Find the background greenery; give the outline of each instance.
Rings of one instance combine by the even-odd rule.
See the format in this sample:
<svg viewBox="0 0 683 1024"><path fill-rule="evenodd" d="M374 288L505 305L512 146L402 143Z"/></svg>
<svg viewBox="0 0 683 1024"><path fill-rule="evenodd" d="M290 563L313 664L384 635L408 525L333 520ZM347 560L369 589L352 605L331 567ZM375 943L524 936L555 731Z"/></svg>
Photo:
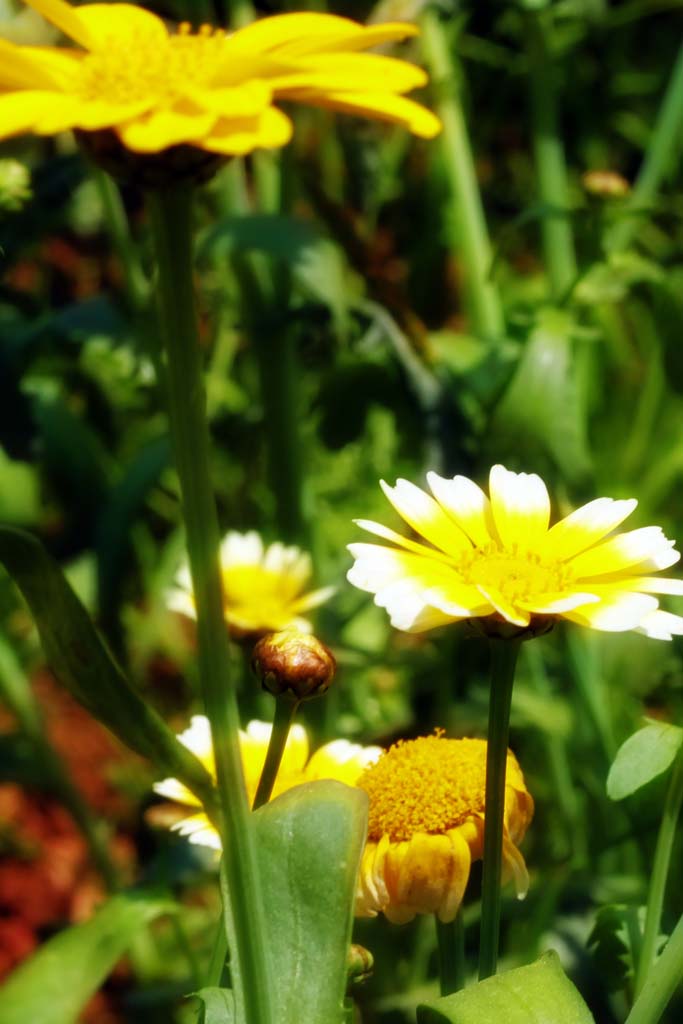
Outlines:
<svg viewBox="0 0 683 1024"><path fill-rule="evenodd" d="M197 280L221 524L301 544L314 554L317 584L338 584L337 596L318 614L317 631L339 657L336 688L303 714L317 745L334 736L381 745L443 726L450 735L482 735L486 724L487 651L456 628L420 637L397 634L368 598L345 583L354 516L389 521L378 478L423 480L426 469L484 480L492 461L545 476L559 515L594 496L639 497L633 525L660 524L669 536L681 538L683 487L683 191L680 184L683 88L676 90L661 122L663 98L681 60L678 0L446 3L435 13L455 63L424 93L427 104L462 103L493 248L486 272L503 317L483 324L471 305L472 266L453 189L452 158L442 140L419 142L399 130L307 110L296 112L297 132L288 150L228 164L202 192L198 208ZM163 595L182 556L177 489L153 365L144 352L150 331L150 239L136 188L117 189L84 161L71 137L3 143L1 156L20 160L30 171L31 201L8 202L0 171L0 520L34 531L63 566L119 659L147 697L178 730L197 707L191 638L164 606ZM683 722L682 648L633 635L601 636L564 625L524 650L513 703L512 741L538 808L523 850L533 879L524 905L509 893L502 912L505 964L517 967L554 946L600 1024L624 1020L632 981L629 947L646 894L663 797L662 778L617 804L606 793L607 771L620 744L648 717ZM180 917L142 906L139 919L151 920L91 1011L93 1021L191 1021L194 1010L179 997L193 988L218 907L210 858L148 823L152 769L117 752L102 768L119 810L84 792L103 839L125 878L174 894L187 906ZM390 1024L411 1020L416 1001L436 990L433 923L427 918L397 929L382 920L358 923L356 937L375 954L375 975L355 992L365 1023ZM0 818L21 785L32 803L0 823L0 846L12 871L38 869L40 855L22 833L22 820L56 799L71 806L22 720L7 714L0 722ZM0 683L31 679L46 721L73 713L42 675L38 639L12 585L0 579ZM585 171L613 170L641 188L635 198L595 196L583 184ZM170 17L240 18L245 7L167 1L149 6ZM82 719L65 740L46 730L81 790L94 761L75 766L73 750L92 728ZM375 10L360 2L332 9L358 18L418 18L422 4L388 0ZM678 836L662 926L669 932L683 909ZM0 888L0 936L11 968L19 948L6 922L22 916ZM244 720L273 714L245 670L240 692ZM474 871L467 903L468 945L475 964L478 876ZM60 905L53 918L28 928L38 942L79 914ZM2 33L34 32L36 23L3 4ZM434 62L418 41L403 49L416 63ZM675 1022L683 1010L680 994L665 1018Z"/></svg>

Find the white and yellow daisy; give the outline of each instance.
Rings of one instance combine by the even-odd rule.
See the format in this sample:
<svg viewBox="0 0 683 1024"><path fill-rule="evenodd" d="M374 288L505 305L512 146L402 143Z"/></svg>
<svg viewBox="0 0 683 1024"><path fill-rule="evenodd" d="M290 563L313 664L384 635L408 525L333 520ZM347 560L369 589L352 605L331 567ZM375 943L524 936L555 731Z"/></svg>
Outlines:
<svg viewBox="0 0 683 1024"><path fill-rule="evenodd" d="M661 610L655 594L683 595L683 580L652 575L675 564L681 555L656 525L617 534L616 529L634 510L638 501L597 498L550 527L550 500L546 486L537 474L514 473L497 464L490 472L488 497L476 483L461 475L448 480L433 472L426 474L432 496L406 480L398 480L394 488L382 482L383 491L400 516L417 533L419 540L411 540L380 524L358 519L358 525L394 546L355 543L348 546L356 561L347 576L352 584L375 595L375 603L388 611L393 625L404 632L419 632L460 620L480 620L484 627L504 621L523 630L541 628L558 616L598 630L613 631L636 630L656 639L671 639L673 634L683 634L683 617Z"/></svg>

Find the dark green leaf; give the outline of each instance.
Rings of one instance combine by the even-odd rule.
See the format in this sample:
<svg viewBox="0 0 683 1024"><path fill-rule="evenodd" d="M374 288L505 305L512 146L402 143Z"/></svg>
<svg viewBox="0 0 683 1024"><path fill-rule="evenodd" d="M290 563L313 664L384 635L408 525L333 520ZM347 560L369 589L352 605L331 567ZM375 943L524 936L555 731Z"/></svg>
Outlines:
<svg viewBox="0 0 683 1024"><path fill-rule="evenodd" d="M643 921L643 909L623 904L611 904L600 908L597 914L595 925L587 941L588 948L592 950L602 983L607 990L613 992L624 988L634 975L635 965L639 956Z"/></svg>
<svg viewBox="0 0 683 1024"><path fill-rule="evenodd" d="M18 530L0 527L0 561L12 577L30 608L40 634L46 658L57 678L82 705L126 744L158 765L161 771L179 778L211 807L213 787L210 777L199 761L181 744L153 709L146 704L130 685L100 639L85 609L69 585L58 566L34 537Z"/></svg>
<svg viewBox="0 0 683 1024"><path fill-rule="evenodd" d="M471 986L462 991L418 1007L418 1024L511 1024L594 1024L594 1019L578 991L562 970L558 955L553 951L548 951L533 964L500 974Z"/></svg>
<svg viewBox="0 0 683 1024"><path fill-rule="evenodd" d="M98 911L90 921L67 930L48 941L38 952L16 970L0 990L0 1020L6 1024L74 1024L83 1007L105 979L141 928L160 914L175 909L167 902L137 893L116 895Z"/></svg>
<svg viewBox="0 0 683 1024"><path fill-rule="evenodd" d="M622 744L610 769L607 781L607 794L613 800L620 800L630 795L663 773L671 766L683 741L683 729L665 722L650 722L647 726L635 733Z"/></svg>

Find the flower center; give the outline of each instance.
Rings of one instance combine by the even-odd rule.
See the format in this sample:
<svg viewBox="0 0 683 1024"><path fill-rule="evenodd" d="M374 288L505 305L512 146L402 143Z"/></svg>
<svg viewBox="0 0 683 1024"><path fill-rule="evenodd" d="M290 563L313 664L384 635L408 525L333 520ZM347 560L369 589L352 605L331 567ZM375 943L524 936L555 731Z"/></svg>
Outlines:
<svg viewBox="0 0 683 1024"><path fill-rule="evenodd" d="M389 749L378 762L367 769L356 784L369 795L369 838L377 842L386 833L393 841L407 841L416 833L440 834L457 826L473 815L483 813L485 804L486 742L479 739L447 739L438 734L409 741L400 741Z"/></svg>
<svg viewBox="0 0 683 1024"><path fill-rule="evenodd" d="M566 564L558 562L545 562L536 553L524 550L515 545L508 549L501 549L494 543L484 548L475 549L460 561L458 570L464 582L496 590L513 602L527 600L535 595L563 592L572 583L573 577L570 569Z"/></svg>
<svg viewBox="0 0 683 1024"><path fill-rule="evenodd" d="M206 25L193 34L189 25L183 22L175 35L162 37L156 34L147 37L143 34L132 39L112 38L110 45L103 45L82 60L79 90L83 98L89 100L106 100L114 104L125 104L152 98L158 103L171 103L180 96L187 95L188 89L209 86L222 60L225 32Z"/></svg>

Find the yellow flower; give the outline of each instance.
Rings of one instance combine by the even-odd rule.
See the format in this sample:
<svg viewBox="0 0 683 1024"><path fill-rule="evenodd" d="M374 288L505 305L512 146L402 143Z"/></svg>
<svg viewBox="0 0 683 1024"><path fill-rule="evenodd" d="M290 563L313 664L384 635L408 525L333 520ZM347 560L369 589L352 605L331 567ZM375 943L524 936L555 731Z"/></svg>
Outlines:
<svg viewBox="0 0 683 1024"><path fill-rule="evenodd" d="M353 786L367 766L377 760L382 753L379 747L362 747L342 739L333 741L320 748L309 759L309 740L302 725L295 724L291 729L273 790L272 798L297 785L321 779L333 779ZM211 847L217 850L221 849L220 837L209 821L196 797L178 780L169 778L155 785L154 789L160 795L187 808L190 813L174 823L172 828L188 838L190 842ZM271 731L270 724L253 720L239 736L245 781L249 804L253 803L265 758ZM180 741L199 758L215 779L215 767L209 722L204 716L194 716L188 729L179 736Z"/></svg>
<svg viewBox="0 0 683 1024"><path fill-rule="evenodd" d="M660 609L655 594L683 595L683 581L650 575L673 565L681 557L659 527L646 527L623 533L613 532L635 509L637 501L600 498L585 504L549 529L550 502L546 486L537 475L511 472L498 464L490 470L489 497L474 483L462 475L447 480L432 472L426 475L433 497L404 479L391 487L382 482L384 492L401 517L421 538L417 543L379 524L359 519L358 525L397 547L360 543L348 545L356 560L347 577L352 584L375 595L375 603L388 611L395 628L417 633L454 621L483 618L489 628L502 620L523 629L543 628L559 616L602 631L637 630L656 639L671 639L672 634L683 634L683 618Z"/></svg>
<svg viewBox="0 0 683 1024"><path fill-rule="evenodd" d="M265 18L230 34L204 25L195 33L185 23L172 33L156 15L134 5L94 3L73 8L62 0L24 0L78 44L78 48L20 46L0 39L0 139L24 132L49 134L73 128L90 132L111 128L130 151L152 154L181 143L214 153L232 155L247 153L258 147L277 148L289 142L293 124L274 103L291 100L401 124L419 136L433 137L440 129L438 118L403 94L426 83L425 72L403 61L362 51L379 44L417 34L414 25L398 23L364 27L348 19L325 14L295 13Z"/></svg>
<svg viewBox="0 0 683 1024"><path fill-rule="evenodd" d="M296 547L277 542L264 549L262 539L254 530L243 534L231 530L221 542L220 556L225 618L235 638L254 639L268 632L279 631L292 626L305 633L311 632L311 623L301 614L325 602L334 592L334 587L323 588L307 593L302 593L312 573L311 557ZM196 617L189 566L184 565L177 574L174 588L166 595L169 608L192 618Z"/></svg>
<svg viewBox="0 0 683 1024"><path fill-rule="evenodd" d="M485 812L486 740L474 739L448 739L439 734L396 744L364 772L356 784L369 794L368 840L362 858L355 910L359 916L375 916L381 911L393 923L409 922L418 913L435 913L443 923L453 920L462 902L472 861L482 858ZM525 863L516 845L522 839L533 815L534 803L513 753L508 750L507 761L503 841L503 863L507 873L513 875L520 898L525 895L529 884Z"/></svg>

